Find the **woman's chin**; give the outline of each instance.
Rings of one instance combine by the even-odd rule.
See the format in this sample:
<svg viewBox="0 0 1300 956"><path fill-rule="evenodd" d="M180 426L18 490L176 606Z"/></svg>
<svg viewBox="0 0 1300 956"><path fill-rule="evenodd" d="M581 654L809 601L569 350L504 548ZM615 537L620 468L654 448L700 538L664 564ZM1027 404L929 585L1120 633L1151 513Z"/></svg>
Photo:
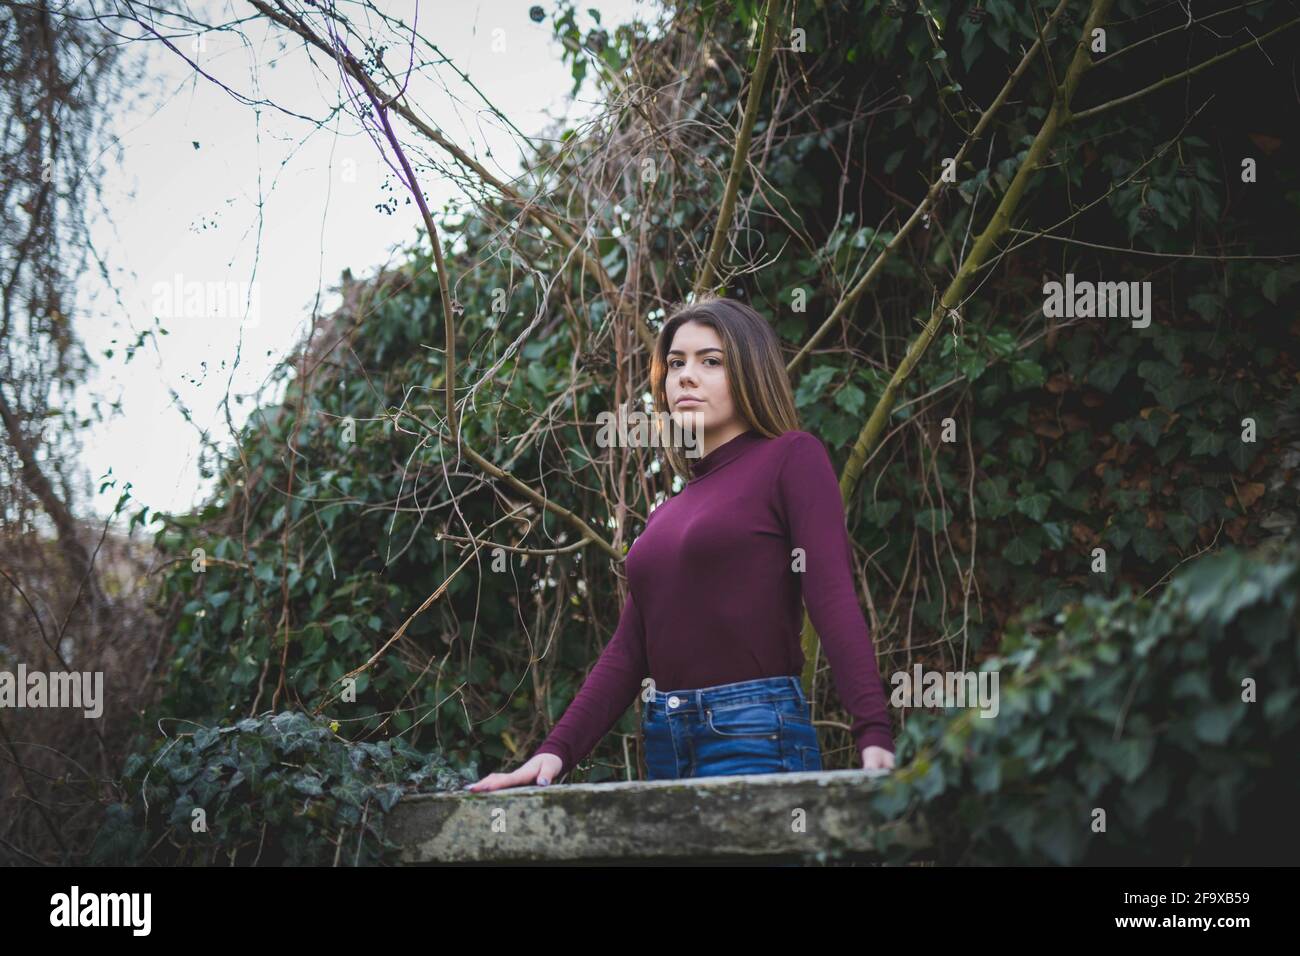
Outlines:
<svg viewBox="0 0 1300 956"><path fill-rule="evenodd" d="M696 408L689 407L675 409L672 414L672 419L677 426L684 429L702 430L706 425L703 411Z"/></svg>

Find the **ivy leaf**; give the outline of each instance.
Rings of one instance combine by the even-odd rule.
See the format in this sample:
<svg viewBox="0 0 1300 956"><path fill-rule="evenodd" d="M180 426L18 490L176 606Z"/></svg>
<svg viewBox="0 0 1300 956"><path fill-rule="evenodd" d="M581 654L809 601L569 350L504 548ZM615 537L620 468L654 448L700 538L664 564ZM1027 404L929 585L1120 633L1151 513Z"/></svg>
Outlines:
<svg viewBox="0 0 1300 956"><path fill-rule="evenodd" d="M916 526L932 534L937 534L948 525L946 513L941 509L924 509L916 513L914 518Z"/></svg>
<svg viewBox="0 0 1300 956"><path fill-rule="evenodd" d="M1146 561L1155 562L1164 556L1165 550L1165 545L1161 536L1151 529L1143 527L1134 531L1132 542L1135 552Z"/></svg>
<svg viewBox="0 0 1300 956"><path fill-rule="evenodd" d="M862 517L876 527L882 529L886 528L901 509L901 502L894 500L880 500L867 503L862 509Z"/></svg>
<svg viewBox="0 0 1300 956"><path fill-rule="evenodd" d="M1191 440L1189 450L1189 456L1211 456L1218 455L1225 446L1225 438L1220 434L1209 430L1197 425L1191 425L1188 430Z"/></svg>
<svg viewBox="0 0 1300 956"><path fill-rule="evenodd" d="M1102 391L1109 393L1113 392L1125 373L1128 369L1128 358L1121 355L1110 355L1095 363L1091 369L1087 378L1088 383Z"/></svg>
<svg viewBox="0 0 1300 956"><path fill-rule="evenodd" d="M385 787L379 791L378 798L380 805L384 812L387 812L393 808L402 797L402 789L397 786Z"/></svg>
<svg viewBox="0 0 1300 956"><path fill-rule="evenodd" d="M1016 502L1016 510L1032 519L1040 522L1045 518L1051 503L1051 499L1046 493L1034 493L1020 497Z"/></svg>
<svg viewBox="0 0 1300 956"><path fill-rule="evenodd" d="M1155 750L1155 741L1153 737L1125 738L1118 741L1106 740L1092 740L1088 749L1128 783L1134 783L1146 769Z"/></svg>
<svg viewBox="0 0 1300 956"><path fill-rule="evenodd" d="M294 776L291 782L294 789L301 793L311 796L322 796L324 792L321 778L314 774L301 773Z"/></svg>
<svg viewBox="0 0 1300 956"><path fill-rule="evenodd" d="M1104 534L1104 539L1115 545L1116 548L1121 550L1127 546L1131 539L1131 530L1119 523L1113 523L1106 528Z"/></svg>
<svg viewBox="0 0 1300 956"><path fill-rule="evenodd" d="M1142 776L1136 783L1121 789L1121 798L1131 817L1134 828L1139 830L1144 827L1153 813L1165 804L1169 797L1170 783L1170 774L1166 766L1158 766Z"/></svg>
<svg viewBox="0 0 1300 956"><path fill-rule="evenodd" d="M1180 550L1185 550L1192 544L1198 523L1185 515L1176 513L1167 513L1164 518L1166 528L1172 536Z"/></svg>
<svg viewBox="0 0 1300 956"><path fill-rule="evenodd" d="M1070 470L1064 462L1055 459L1048 462L1045 471L1047 477L1059 491L1064 492L1068 491L1073 481Z"/></svg>
<svg viewBox="0 0 1300 956"><path fill-rule="evenodd" d="M1013 386L1018 389L1034 387L1041 387L1046 381L1045 371L1039 363L1030 359L1018 359L1010 362L1010 372Z"/></svg>
<svg viewBox="0 0 1300 956"><path fill-rule="evenodd" d="M962 45L962 52L961 56L964 68L969 72L973 64L983 50L984 44L984 37L977 26L964 21L961 32L966 33L966 28L969 24L972 29Z"/></svg>
<svg viewBox="0 0 1300 956"><path fill-rule="evenodd" d="M1202 709L1193 720L1193 728L1196 738L1206 743L1220 745L1226 743L1232 730L1243 714L1244 704L1236 703Z"/></svg>
<svg viewBox="0 0 1300 956"><path fill-rule="evenodd" d="M978 380L989 366L984 357L977 352L963 349L958 359L958 368L962 375L972 382Z"/></svg>
<svg viewBox="0 0 1300 956"><path fill-rule="evenodd" d="M946 779L943 762L934 759L930 764L925 774L917 780L915 785L918 793L924 800L931 800L944 790L946 783Z"/></svg>
<svg viewBox="0 0 1300 956"><path fill-rule="evenodd" d="M1198 525L1205 523L1218 514L1219 506L1216 495L1204 486L1198 486L1181 495L1180 500L1183 508Z"/></svg>
<svg viewBox="0 0 1300 956"><path fill-rule="evenodd" d="M1010 497L1008 487L1008 480L1004 475L991 479L981 480L978 484L979 499L983 506L981 511L984 516L995 519L1005 516L1013 510L1014 504Z"/></svg>
<svg viewBox="0 0 1300 956"><path fill-rule="evenodd" d="M1017 346L1016 337L1008 331L997 331L986 336L984 340L996 358L1007 359L1015 353Z"/></svg>
<svg viewBox="0 0 1300 956"><path fill-rule="evenodd" d="M1294 280L1294 275L1290 270L1274 268L1270 268L1266 272L1265 276L1260 286L1261 293L1271 304L1276 305L1281 294L1287 290Z"/></svg>
<svg viewBox="0 0 1300 956"><path fill-rule="evenodd" d="M1040 526L1050 548L1054 550L1059 550L1067 546L1070 539L1070 529L1067 522L1044 522Z"/></svg>
<svg viewBox="0 0 1300 956"><path fill-rule="evenodd" d="M972 772L972 780L978 792L983 793L992 793L997 791L1001 784L1001 764L995 759L985 759L978 762Z"/></svg>
<svg viewBox="0 0 1300 956"><path fill-rule="evenodd" d="M1159 442L1162 432L1162 423L1148 419L1137 419L1132 424L1132 429L1135 436L1144 440L1149 446L1154 448Z"/></svg>
<svg viewBox="0 0 1300 956"><path fill-rule="evenodd" d="M1229 448L1227 456L1229 461L1237 471L1246 472L1259 453L1258 443L1244 442L1239 440L1232 443Z"/></svg>
<svg viewBox="0 0 1300 956"><path fill-rule="evenodd" d="M1069 865L1077 862L1083 848L1083 841L1087 832L1088 818L1073 819L1067 815L1058 811L1057 815L1051 817L1036 830L1036 843L1051 861L1062 866Z"/></svg>
<svg viewBox="0 0 1300 956"><path fill-rule="evenodd" d="M1038 441L1031 435L1020 435L1008 441L1008 447L1012 460L1022 467L1028 468L1033 462L1037 454L1038 448Z"/></svg>
<svg viewBox="0 0 1300 956"><path fill-rule="evenodd" d="M995 45L1005 52L1009 51L1010 37L1010 32L1007 26L999 23L993 23L989 29L989 34Z"/></svg>
<svg viewBox="0 0 1300 956"><path fill-rule="evenodd" d="M1014 565L1026 565L1035 563L1039 558L1041 550L1038 544L1026 536L1017 536L1009 541L1003 552L1003 557Z"/></svg>
<svg viewBox="0 0 1300 956"><path fill-rule="evenodd" d="M865 393L855 385L847 384L837 392L835 399L836 405L852 415L857 415L863 410L866 399Z"/></svg>
<svg viewBox="0 0 1300 956"><path fill-rule="evenodd" d="M832 366L820 366L807 373L800 381L796 394L796 404L800 407L806 407L815 403L838 371Z"/></svg>

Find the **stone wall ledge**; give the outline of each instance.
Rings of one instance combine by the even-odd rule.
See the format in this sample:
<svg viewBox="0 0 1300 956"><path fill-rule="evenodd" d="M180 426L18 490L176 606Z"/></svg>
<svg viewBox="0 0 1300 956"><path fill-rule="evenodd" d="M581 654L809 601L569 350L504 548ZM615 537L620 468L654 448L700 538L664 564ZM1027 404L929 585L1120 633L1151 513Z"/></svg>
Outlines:
<svg viewBox="0 0 1300 956"><path fill-rule="evenodd" d="M736 775L666 780L518 787L477 794L457 792L412 795L401 800L390 813L385 836L402 848L401 861L412 864L541 864L550 863L627 864L878 861L877 836L920 849L929 845L929 836L919 827L897 824L877 835L863 799L890 771L855 770Z"/></svg>

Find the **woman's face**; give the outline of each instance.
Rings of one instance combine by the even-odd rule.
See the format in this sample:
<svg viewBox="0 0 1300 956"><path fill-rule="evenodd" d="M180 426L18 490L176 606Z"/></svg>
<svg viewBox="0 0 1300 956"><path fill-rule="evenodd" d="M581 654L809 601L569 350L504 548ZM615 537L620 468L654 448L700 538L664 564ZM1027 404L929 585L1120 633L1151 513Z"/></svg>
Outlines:
<svg viewBox="0 0 1300 956"><path fill-rule="evenodd" d="M675 330L668 354L665 391L670 413L675 422L696 429L696 434L717 433L738 422L732 399L722 342L713 328L693 321L686 321Z"/></svg>

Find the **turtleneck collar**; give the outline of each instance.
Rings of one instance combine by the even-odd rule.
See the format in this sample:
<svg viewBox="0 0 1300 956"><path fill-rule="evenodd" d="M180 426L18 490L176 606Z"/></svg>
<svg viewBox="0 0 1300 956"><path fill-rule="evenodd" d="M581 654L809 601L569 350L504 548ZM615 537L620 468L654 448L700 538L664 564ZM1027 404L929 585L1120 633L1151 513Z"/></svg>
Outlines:
<svg viewBox="0 0 1300 956"><path fill-rule="evenodd" d="M691 477L687 483L693 482L707 474L714 472L724 465L740 456L757 441L762 440L764 436L753 428L736 436L699 458L686 458L691 471Z"/></svg>

